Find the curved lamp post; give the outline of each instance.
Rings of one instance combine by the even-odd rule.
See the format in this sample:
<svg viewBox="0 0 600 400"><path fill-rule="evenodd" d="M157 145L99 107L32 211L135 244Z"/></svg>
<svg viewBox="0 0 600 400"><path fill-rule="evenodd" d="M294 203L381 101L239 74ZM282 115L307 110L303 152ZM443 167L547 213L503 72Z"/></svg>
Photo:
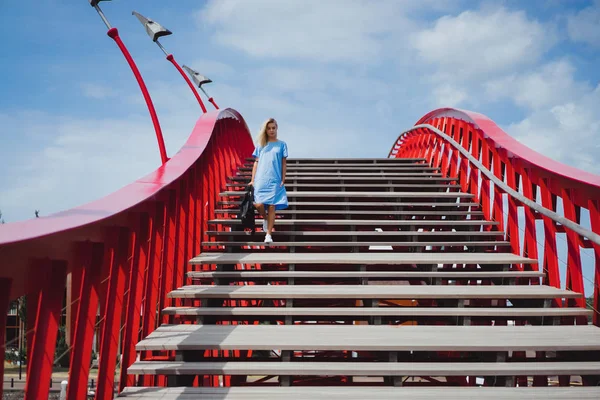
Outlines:
<svg viewBox="0 0 600 400"><path fill-rule="evenodd" d="M202 86L203 85L208 83L212 83L212 80L202 75L196 71L185 65L183 67L193 79L195 83L202 91L217 110L219 109L213 98L206 92Z"/></svg>
<svg viewBox="0 0 600 400"><path fill-rule="evenodd" d="M99 2L107 0L89 0L91 6L95 8L101 18L108 29L107 35L114 40L126 59L139 85L146 103L153 123L157 138L161 159L163 164L168 161L164 140L158 118L149 93L140 73L130 54L120 38L117 29L111 26L98 4Z"/></svg>
<svg viewBox="0 0 600 400"><path fill-rule="evenodd" d="M201 98L195 89L194 86L185 73L175 60L172 54L168 53L158 40L161 36L167 36L172 34L172 32L162 26L158 23L145 17L134 10L132 14L141 22L150 38L156 43L166 56L166 59L172 63L182 76L194 94L203 112L207 112L206 108Z"/></svg>

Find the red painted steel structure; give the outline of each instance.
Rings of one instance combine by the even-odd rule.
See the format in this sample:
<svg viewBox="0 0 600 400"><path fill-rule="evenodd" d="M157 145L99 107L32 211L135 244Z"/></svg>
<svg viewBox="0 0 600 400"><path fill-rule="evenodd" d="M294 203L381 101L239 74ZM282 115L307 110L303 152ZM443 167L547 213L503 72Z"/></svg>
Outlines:
<svg viewBox="0 0 600 400"><path fill-rule="evenodd" d="M219 108L215 101L214 101L213 97L209 97L209 102L211 102L215 108L216 109L218 110Z"/></svg>
<svg viewBox="0 0 600 400"><path fill-rule="evenodd" d="M561 288L557 235L564 232L567 242L566 279L565 288L584 294L584 278L593 281L593 293L594 324L600 327L600 246L582 237L577 233L545 216L540 215L511 196L507 196L507 211L503 199L503 192L452 146L429 129L419 128L399 137L390 152L389 157L424 157L432 167L440 167L443 174L447 176L458 177L462 189L475 195L481 204L485 219L499 221L498 230L505 231L513 252L532 258L538 258L538 244L543 250L543 270L546 274L545 284ZM562 203L562 216L581 225L582 208L588 211L591 231L600 234L600 177L554 161L528 148L501 130L492 120L478 113L451 108L441 108L426 114L415 125L428 124L444 132L457 142L503 182L529 199L561 215L559 199ZM582 269L581 249L594 249L594 277L584 277ZM541 231L536 229L536 220L543 220L543 238L537 238ZM519 225L518 207L523 207L525 221ZM585 307L584 299L577 299L574 305ZM581 317L576 323L587 323ZM523 269L522 265L514 265L515 268ZM555 306L564 306L556 301Z"/></svg>
<svg viewBox="0 0 600 400"><path fill-rule="evenodd" d="M173 54L168 54L166 59L172 63L182 76L192 91L202 110L205 114L207 110L200 96L192 83L183 70L179 65L174 58ZM211 98L209 101L213 99ZM218 109L218 107L215 108Z"/></svg>
<svg viewBox="0 0 600 400"><path fill-rule="evenodd" d="M188 259L200 253L209 219L213 218L218 193L224 186L226 179L254 148L244 119L233 109L205 113L199 120L186 144L171 160L149 175L98 201L46 217L7 225L0 232L0 306L6 309L9 300L27 294L28 312L28 379L26 399L47 398L59 319L63 303L66 276L71 273L74 326L68 399L85 398L94 331L100 328L100 349L97 399L111 399L114 391L116 363L121 362L120 388L136 383L124 371L136 358L135 344L162 323L174 321L159 311L170 304L166 293L183 285ZM512 188L556 211L558 197L563 201L564 216L580 223L582 208L588 208L593 232L600 232L600 178L550 160L532 151L509 137L490 120L479 114L453 109L440 109L427 114L417 124L430 124L446 132ZM462 189L476 195L487 218L501 221L499 230L505 230L514 251L537 259L539 241L544 245L543 266L549 284L560 287L560 279L556 235L566 229L526 208L522 251L517 209L523 205L508 198L507 225L503 223L505 210L500 191L453 148L424 127L399 139L390 152L391 157L425 157L432 166L441 167L443 174L458 177ZM595 262L594 308L599 310L600 248L566 230L568 249L567 288L583 292L580 248L594 248ZM145 376L137 383L143 385L166 385L164 377ZM174 354L142 352L140 359L173 359ZM535 225L536 219L544 219L544 238L538 240ZM6 323L3 319L0 330L2 336ZM596 310L594 321L598 326L599 316Z"/></svg>
<svg viewBox="0 0 600 400"><path fill-rule="evenodd" d="M149 93L137 66L134 61L129 52L120 38L117 28L112 27L107 31L107 35L113 39L116 43L126 59L139 85L148 108L153 124L157 138L161 160L164 165L168 160L164 140L158 117ZM203 107L203 111L206 112L206 111Z"/></svg>
<svg viewBox="0 0 600 400"><path fill-rule="evenodd" d="M200 253L209 219L213 218L218 191L226 179L253 149L252 138L241 115L231 108L203 114L186 143L172 159L152 173L104 198L76 208L37 219L4 225L0 232L0 307L7 309L8 301L26 295L28 300L28 354L26 400L48 398L59 320L64 300L66 276L72 274L73 312L76 316L71 357L68 399L86 398L94 332L100 328L99 366L96 399L112 399L116 379L121 387L134 382L125 369L136 359L135 344L164 321L159 311L167 305L167 293L183 284L183 279L189 258ZM123 366L120 377L114 378L117 361ZM0 330L4 335L6 322L3 318ZM153 355L143 354L145 360ZM116 358L120 348L121 358ZM142 383L149 384L150 377Z"/></svg>

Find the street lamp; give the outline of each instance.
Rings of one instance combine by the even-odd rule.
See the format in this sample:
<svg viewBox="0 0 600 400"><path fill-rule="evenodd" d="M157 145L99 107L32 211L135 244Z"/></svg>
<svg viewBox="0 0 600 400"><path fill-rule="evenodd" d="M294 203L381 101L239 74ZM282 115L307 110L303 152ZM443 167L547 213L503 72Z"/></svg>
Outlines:
<svg viewBox="0 0 600 400"><path fill-rule="evenodd" d="M117 28L111 26L98 4L99 2L108 0L89 0L91 6L95 8L104 23L108 29L107 35L115 41L128 63L138 83L141 90L149 111L154 127L157 138L159 150L162 162L164 165L168 160L164 140L158 118L149 93L141 75L136 65L129 52L120 38L118 32Z"/></svg>
<svg viewBox="0 0 600 400"><path fill-rule="evenodd" d="M208 94L202 86L203 85L208 83L212 83L212 80L202 75L196 71L184 65L183 67L190 75L196 84L202 91L217 110L220 109L219 108L212 97L208 95Z"/></svg>
<svg viewBox="0 0 600 400"><path fill-rule="evenodd" d="M171 35L173 33L158 23L145 17L134 10L132 14L136 17L145 28L146 32L149 36L158 46L162 50L165 55L167 60L171 62L179 72L186 82L194 94L203 112L207 112L206 108L201 98L195 89L192 83L179 65L175 60L172 54L168 53L159 41L160 37Z"/></svg>

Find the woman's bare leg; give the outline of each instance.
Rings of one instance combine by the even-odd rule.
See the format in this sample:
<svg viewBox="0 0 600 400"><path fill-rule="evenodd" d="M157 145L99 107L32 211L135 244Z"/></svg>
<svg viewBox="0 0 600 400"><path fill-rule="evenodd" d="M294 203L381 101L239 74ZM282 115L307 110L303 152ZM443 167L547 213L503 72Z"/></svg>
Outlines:
<svg viewBox="0 0 600 400"><path fill-rule="evenodd" d="M268 234L271 235L274 226L275 216L275 206L273 205L269 205L268 220Z"/></svg>
<svg viewBox="0 0 600 400"><path fill-rule="evenodd" d="M256 209L257 209L259 213L263 218L264 219L268 218L267 217L265 210L264 204L260 203L255 203L254 205Z"/></svg>

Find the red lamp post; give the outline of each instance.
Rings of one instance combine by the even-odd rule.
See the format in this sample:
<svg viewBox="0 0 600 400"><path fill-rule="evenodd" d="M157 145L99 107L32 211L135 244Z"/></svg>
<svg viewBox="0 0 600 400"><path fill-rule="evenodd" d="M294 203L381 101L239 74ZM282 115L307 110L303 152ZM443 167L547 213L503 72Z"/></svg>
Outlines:
<svg viewBox="0 0 600 400"><path fill-rule="evenodd" d="M179 72L189 86L197 100L203 112L207 112L206 108L201 98L195 89L193 84L171 54L167 52L158 39L163 36L167 36L173 33L158 23L145 17L134 10L132 13L141 22L150 38L155 42L165 55L167 60L171 62Z"/></svg>
<svg viewBox="0 0 600 400"><path fill-rule="evenodd" d="M111 26L98 4L99 2L107 0L89 0L91 6L95 8L101 18L108 29L107 35L115 41L128 63L138 83L141 90L149 111L154 127L157 138L161 160L164 165L168 160L163 135L157 115L149 93L141 75L136 65L129 52L120 38L117 29Z"/></svg>
<svg viewBox="0 0 600 400"><path fill-rule="evenodd" d="M212 83L212 80L202 75L196 71L184 65L183 67L188 73L192 78L201 91L207 96L208 100L212 103L214 107L218 110L219 108L212 97L208 95L208 94L202 86L203 85L208 83Z"/></svg>

